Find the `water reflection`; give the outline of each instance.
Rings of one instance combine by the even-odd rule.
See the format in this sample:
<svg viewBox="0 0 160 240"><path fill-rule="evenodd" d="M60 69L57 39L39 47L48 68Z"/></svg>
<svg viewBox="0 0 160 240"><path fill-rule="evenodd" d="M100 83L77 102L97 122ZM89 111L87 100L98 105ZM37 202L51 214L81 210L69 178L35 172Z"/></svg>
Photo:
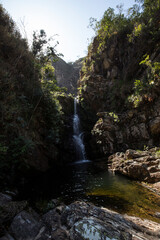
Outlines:
<svg viewBox="0 0 160 240"><path fill-rule="evenodd" d="M106 170L99 170L97 173L97 168L93 163L89 162L90 163L72 165L68 170L69 175L66 183L61 186L62 190L63 200L68 203L72 200L79 200L90 201L100 206L107 207L117 211L120 213L125 213L142 217L146 218L160 222L160 220L154 216L156 212L160 212L160 199L158 196L134 181L132 181L124 177L119 175L115 175L110 172Z"/></svg>
<svg viewBox="0 0 160 240"><path fill-rule="evenodd" d="M70 204L72 202L76 200L80 200L93 202L96 205L106 207L116 211L120 213L126 213L129 215L133 215L149 219L156 221L160 223L160 218L155 217L155 213L160 212L160 197L150 191L134 181L132 181L122 176L112 174L112 173L107 170L107 165L99 162L98 164L89 161L89 162L78 163L66 166L62 168L58 169L54 169L43 176L34 176L34 178L30 178L30 181L24 186L24 184L19 186L20 198L21 200L26 199L30 201L34 204L40 200L45 201L49 201L52 199L58 198L66 204Z"/></svg>

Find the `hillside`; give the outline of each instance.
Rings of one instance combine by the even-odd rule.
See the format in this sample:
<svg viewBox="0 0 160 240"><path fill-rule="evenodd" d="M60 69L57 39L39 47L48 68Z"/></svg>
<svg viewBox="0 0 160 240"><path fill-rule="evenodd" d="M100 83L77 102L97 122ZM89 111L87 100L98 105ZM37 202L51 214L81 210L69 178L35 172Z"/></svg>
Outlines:
<svg viewBox="0 0 160 240"><path fill-rule="evenodd" d="M79 95L82 100L81 104L86 113L92 113L91 117L92 121L92 132L103 153L107 154L117 151L124 151L128 148L139 149L143 150L144 146L150 147L159 146L160 142L159 136L160 128L160 107L159 105L160 81L160 10L155 7L148 15L146 8L153 9L147 5L143 13L136 12L136 16L125 17L123 14L114 14L113 9L108 9L105 13L103 18L98 24L97 35L89 47L88 56L85 58L80 75L79 86ZM94 114L94 122L93 119L93 112Z"/></svg>
<svg viewBox="0 0 160 240"><path fill-rule="evenodd" d="M76 61L73 63L66 63L63 59L59 58L58 59L58 60L54 62L53 61L53 65L55 69L55 75L57 82L57 83L59 87L63 87L67 88L67 93L77 94L77 82L79 78L79 73L82 66L82 60L84 59L80 59Z"/></svg>
<svg viewBox="0 0 160 240"><path fill-rule="evenodd" d="M61 152L62 140L64 133L66 116L73 112L73 98L61 93L61 89L57 86L54 73L54 68L51 66L47 56L45 56L39 44L42 39L46 41L46 34L42 29L40 34L34 37L32 50L29 49L27 41L22 38L14 22L0 4L0 62L1 60L0 69L0 126L0 185L10 185L15 183L20 178L25 178L25 174L28 174L34 171L44 172L52 166L62 164L63 158L60 153ZM68 100L68 113L65 114L63 110L63 102L65 105Z"/></svg>

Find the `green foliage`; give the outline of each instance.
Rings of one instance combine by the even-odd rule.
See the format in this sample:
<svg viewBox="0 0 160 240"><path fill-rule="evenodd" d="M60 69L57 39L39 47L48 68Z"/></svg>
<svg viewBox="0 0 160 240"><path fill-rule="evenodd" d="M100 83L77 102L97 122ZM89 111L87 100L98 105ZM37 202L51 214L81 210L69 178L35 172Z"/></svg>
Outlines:
<svg viewBox="0 0 160 240"><path fill-rule="evenodd" d="M134 88L133 86L134 93L128 97L128 101L133 104L134 107L138 107L139 105L144 99L148 101L153 101L150 93L152 92L152 89L159 85L160 79L160 63L158 62L151 63L153 62L150 59L149 55L145 54L147 55L144 55L144 59L140 62L140 65L144 65L147 67L146 72L146 73L141 80L135 80L134 83Z"/></svg>
<svg viewBox="0 0 160 240"><path fill-rule="evenodd" d="M39 59L40 63L43 64L52 58L52 59L56 60L58 56L63 55L61 54L56 54L56 46L60 43L57 41L54 45L54 41L53 37L47 38L47 34L46 33L42 28L39 33L34 31L33 35L32 50L33 53L36 58Z"/></svg>
<svg viewBox="0 0 160 240"><path fill-rule="evenodd" d="M160 158L160 149L155 152L156 158Z"/></svg>
<svg viewBox="0 0 160 240"><path fill-rule="evenodd" d="M135 4L130 8L128 10L127 14L124 14L123 8L122 4L117 6L118 12L116 15L115 12L113 8L108 8L105 12L102 19L98 21L94 18L90 18L90 22L89 27L91 27L95 32L98 37L99 43L98 52L100 53L103 49L108 38L109 38L114 34L118 32L124 33L128 33L128 37L130 42L131 42L136 38L140 36L144 29L144 33L147 31L156 36L156 31L154 31L152 24L154 21L156 17L158 21L158 15L160 7L160 1L158 0L152 0L154 1L146 0L136 0L137 4ZM159 22L156 23L159 24Z"/></svg>
<svg viewBox="0 0 160 240"><path fill-rule="evenodd" d="M144 18L146 18L147 21L150 17L151 22L152 21L152 17L155 13L156 12L160 9L160 1L158 0L151 0L153 1L147 0L143 0L143 1L141 0L143 10L143 14Z"/></svg>
<svg viewBox="0 0 160 240"><path fill-rule="evenodd" d="M53 66L52 67L52 63L53 62L49 61L47 62L42 66L41 71L41 83L43 91L49 90L47 91L51 92L55 92L54 91L59 89L57 85L57 83L55 77L55 73L54 75L55 70Z"/></svg>
<svg viewBox="0 0 160 240"><path fill-rule="evenodd" d="M28 139L22 136L20 136L18 137L13 139L11 143L10 144L9 149L8 149L10 157L14 162L14 163L17 162L21 161L22 164L25 159L26 154L28 154L34 147L34 143L30 140L32 139Z"/></svg>
<svg viewBox="0 0 160 240"><path fill-rule="evenodd" d="M144 151L148 151L149 149L149 147L145 145L144 146Z"/></svg>
<svg viewBox="0 0 160 240"><path fill-rule="evenodd" d="M112 117L114 121L115 122L119 122L119 118L117 114L113 112L109 112L108 115Z"/></svg>
<svg viewBox="0 0 160 240"><path fill-rule="evenodd" d="M98 52L101 52L105 45L106 39L110 38L112 35L118 33L116 32L130 31L132 24L129 18L126 17L123 12L123 5L118 5L117 8L119 12L120 13L116 14L115 13L113 8L108 8L105 12L102 19L99 21L93 18L90 19L90 27L95 31L98 36L99 43Z"/></svg>
<svg viewBox="0 0 160 240"><path fill-rule="evenodd" d="M156 62L152 63L152 61L150 59L149 55L145 55L144 58L145 56L144 61L143 59L140 63L140 65L144 64L143 65L147 66L147 75L146 73L147 81L148 85L154 85L158 83L159 83L160 77L160 62Z"/></svg>
<svg viewBox="0 0 160 240"><path fill-rule="evenodd" d="M39 149L39 146L45 145L47 152L50 145L57 144L61 141L61 133L63 126L62 117L63 113L59 102L55 93L62 90L57 87L54 71L52 64L56 57L56 52L55 47L57 43L53 46L50 44L53 42L51 38L48 39L44 30L42 30L38 33L34 31L33 38L32 50L29 49L26 39L23 39L18 31L14 22L0 4L0 78L0 111L1 115L0 122L0 172L1 184L5 184L12 181L21 170L29 168L28 161L32 158L34 159L33 154L34 150ZM50 139L52 141L46 143Z"/></svg>
<svg viewBox="0 0 160 240"><path fill-rule="evenodd" d="M140 24L142 23L138 24L140 23L136 23L132 32L132 33L127 35L129 40L129 42L133 42L134 38L136 37L140 37L141 33L142 35L142 29L143 31L144 24Z"/></svg>

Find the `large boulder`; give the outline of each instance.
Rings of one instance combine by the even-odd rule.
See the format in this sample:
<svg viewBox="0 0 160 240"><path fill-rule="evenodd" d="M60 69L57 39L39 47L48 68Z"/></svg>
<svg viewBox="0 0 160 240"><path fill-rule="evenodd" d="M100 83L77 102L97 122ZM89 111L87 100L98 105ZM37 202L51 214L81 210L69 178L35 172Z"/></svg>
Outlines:
<svg viewBox="0 0 160 240"><path fill-rule="evenodd" d="M31 239L29 240L42 239L47 239L48 235L47 228L40 222L32 216L32 215L25 211L22 211L22 212L17 215L16 215L11 224L10 228L10 232L15 239L18 240L26 240Z"/></svg>
<svg viewBox="0 0 160 240"><path fill-rule="evenodd" d="M155 183L160 182L160 166L159 149L155 148L147 151L141 151L129 149L124 153L118 153L114 154L109 157L110 169L111 167L112 171L118 172L131 178L134 179L147 182L150 183Z"/></svg>

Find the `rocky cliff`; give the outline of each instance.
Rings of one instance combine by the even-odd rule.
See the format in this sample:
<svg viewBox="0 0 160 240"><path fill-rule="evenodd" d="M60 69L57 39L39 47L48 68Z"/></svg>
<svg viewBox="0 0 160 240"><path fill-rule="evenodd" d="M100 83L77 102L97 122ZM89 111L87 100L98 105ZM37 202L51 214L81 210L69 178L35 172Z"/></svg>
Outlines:
<svg viewBox="0 0 160 240"><path fill-rule="evenodd" d="M67 93L71 93L76 94L77 92L77 82L79 78L79 74L82 64L82 59L80 59L76 61L73 63L66 63L63 59L59 58L58 59L56 62L53 62L53 65L55 69L55 74L57 82L59 87L63 87L67 88Z"/></svg>
<svg viewBox="0 0 160 240"><path fill-rule="evenodd" d="M160 100L159 96L160 90L160 47L159 40L160 36L159 25L160 18L158 12L154 12L154 20L144 24L138 36L135 33L135 25L130 28L125 27L119 31L113 33L103 39L103 48L101 48L101 39L99 35L95 38L90 46L87 57L85 58L80 75L79 86L80 88L79 95L83 109L87 112L92 111L97 118L92 131L94 138L99 145L102 153L107 154L128 149L129 148L138 149L142 149L146 146L151 147L160 145L160 140L159 136L160 130Z"/></svg>

